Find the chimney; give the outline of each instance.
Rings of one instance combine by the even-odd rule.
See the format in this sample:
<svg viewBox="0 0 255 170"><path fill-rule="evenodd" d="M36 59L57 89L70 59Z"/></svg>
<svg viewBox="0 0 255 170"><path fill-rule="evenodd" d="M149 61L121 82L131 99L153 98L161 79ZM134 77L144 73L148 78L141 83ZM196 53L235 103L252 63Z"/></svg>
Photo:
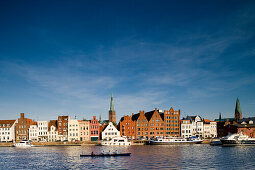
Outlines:
<svg viewBox="0 0 255 170"><path fill-rule="evenodd" d="M21 118L25 119L24 118L24 113L20 113Z"/></svg>

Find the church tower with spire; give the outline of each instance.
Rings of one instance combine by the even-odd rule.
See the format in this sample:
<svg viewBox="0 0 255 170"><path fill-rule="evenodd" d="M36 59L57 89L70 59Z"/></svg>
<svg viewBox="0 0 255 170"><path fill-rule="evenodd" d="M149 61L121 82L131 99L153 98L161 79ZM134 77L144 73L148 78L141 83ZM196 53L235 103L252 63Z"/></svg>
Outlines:
<svg viewBox="0 0 255 170"><path fill-rule="evenodd" d="M113 95L111 93L111 100L109 114L109 122L113 122L111 123L116 124L116 113L114 109L113 99Z"/></svg>
<svg viewBox="0 0 255 170"><path fill-rule="evenodd" d="M239 100L238 97L236 101L235 114L235 120L238 121L242 119L242 113Z"/></svg>

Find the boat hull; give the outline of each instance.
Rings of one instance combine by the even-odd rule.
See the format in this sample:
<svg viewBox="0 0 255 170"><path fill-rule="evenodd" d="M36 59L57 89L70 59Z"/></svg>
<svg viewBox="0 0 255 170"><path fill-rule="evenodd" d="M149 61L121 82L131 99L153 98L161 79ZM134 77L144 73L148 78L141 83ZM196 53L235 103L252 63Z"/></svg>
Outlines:
<svg viewBox="0 0 255 170"><path fill-rule="evenodd" d="M245 145L249 146L253 146L251 145L255 146L255 140L221 140L223 146L247 146Z"/></svg>
<svg viewBox="0 0 255 170"><path fill-rule="evenodd" d="M109 157L124 156L129 156L132 154L130 153L122 153L118 154L107 154L93 155L80 155L80 157Z"/></svg>
<svg viewBox="0 0 255 170"><path fill-rule="evenodd" d="M193 144L198 144L202 143L202 139L201 141L191 141L177 142L169 142L155 141L150 141L150 144L153 145L178 145Z"/></svg>

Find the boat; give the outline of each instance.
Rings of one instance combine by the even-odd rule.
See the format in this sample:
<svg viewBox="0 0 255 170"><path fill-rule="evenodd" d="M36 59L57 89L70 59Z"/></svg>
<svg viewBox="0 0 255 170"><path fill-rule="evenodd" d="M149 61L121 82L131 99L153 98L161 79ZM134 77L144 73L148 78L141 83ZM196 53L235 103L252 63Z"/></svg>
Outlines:
<svg viewBox="0 0 255 170"><path fill-rule="evenodd" d="M239 134L231 134L221 139L221 141L224 147L225 146L230 146L245 145L254 145L255 147L255 138L251 138L248 136L241 133Z"/></svg>
<svg viewBox="0 0 255 170"><path fill-rule="evenodd" d="M131 145L131 141L130 143L127 138L121 137L115 137L110 140L108 141L104 141L100 144L102 145L107 146L129 146Z"/></svg>
<svg viewBox="0 0 255 170"><path fill-rule="evenodd" d="M32 145L30 141L24 140L18 143L14 143L13 146L16 147L20 147L24 148L27 147L31 147L35 145Z"/></svg>
<svg viewBox="0 0 255 170"><path fill-rule="evenodd" d="M115 154L94 154L84 155L80 155L80 157L109 157L124 156L129 156L132 154L130 153L117 153L119 154L113 153Z"/></svg>
<svg viewBox="0 0 255 170"><path fill-rule="evenodd" d="M210 144L211 146L215 146L222 145L222 141L221 143L220 139L215 139L217 140L212 140Z"/></svg>
<svg viewBox="0 0 255 170"><path fill-rule="evenodd" d="M187 144L198 144L203 142L203 140L197 137L192 137L185 139L187 138L173 137L158 137L155 139L151 139L149 142L149 144L154 145L170 145Z"/></svg>

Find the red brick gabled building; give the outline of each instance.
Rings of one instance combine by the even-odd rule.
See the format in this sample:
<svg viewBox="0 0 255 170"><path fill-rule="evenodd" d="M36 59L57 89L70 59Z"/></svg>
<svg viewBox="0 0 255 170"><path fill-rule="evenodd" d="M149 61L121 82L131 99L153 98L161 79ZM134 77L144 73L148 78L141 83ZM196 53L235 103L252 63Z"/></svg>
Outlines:
<svg viewBox="0 0 255 170"><path fill-rule="evenodd" d="M165 136L175 136L179 137L180 135L180 110L176 111L171 107L169 111L167 110L164 111L164 119L165 125L164 130L165 128L164 135Z"/></svg>
<svg viewBox="0 0 255 170"><path fill-rule="evenodd" d="M125 136L129 138L134 139L136 138L136 121L139 116L139 112L138 114L134 114L133 112L132 116L126 115L128 116L123 116L120 121L119 126L120 130L120 134L121 136Z"/></svg>
<svg viewBox="0 0 255 170"><path fill-rule="evenodd" d="M95 141L99 140L100 133L99 129L99 125L100 125L98 120L96 119L96 115L95 117L94 115L92 120L90 120L90 139L91 141Z"/></svg>
<svg viewBox="0 0 255 170"><path fill-rule="evenodd" d="M133 139L137 139L146 138L144 139L154 138L158 136L180 136L180 110L176 111L172 108L168 111L167 109L163 112L159 110L156 108L155 110L148 112L144 113L144 111L140 111L136 114L132 114L132 116L125 116L121 118L119 125L120 129L120 133L122 136L126 136Z"/></svg>
<svg viewBox="0 0 255 170"><path fill-rule="evenodd" d="M149 135L145 138L149 139L150 138L155 138L160 136L164 136L164 117L162 118L157 109L157 108L153 111L149 112L148 111L145 115L149 123Z"/></svg>
<svg viewBox="0 0 255 170"><path fill-rule="evenodd" d="M61 141L67 140L68 138L68 120L70 119L69 116L58 116L58 122L57 120L58 124L58 134Z"/></svg>
<svg viewBox="0 0 255 170"><path fill-rule="evenodd" d="M24 117L24 113L20 113L20 117L15 125L15 137L16 141L28 140L29 138L29 128L31 124L32 126L35 122L31 119L29 119Z"/></svg>

